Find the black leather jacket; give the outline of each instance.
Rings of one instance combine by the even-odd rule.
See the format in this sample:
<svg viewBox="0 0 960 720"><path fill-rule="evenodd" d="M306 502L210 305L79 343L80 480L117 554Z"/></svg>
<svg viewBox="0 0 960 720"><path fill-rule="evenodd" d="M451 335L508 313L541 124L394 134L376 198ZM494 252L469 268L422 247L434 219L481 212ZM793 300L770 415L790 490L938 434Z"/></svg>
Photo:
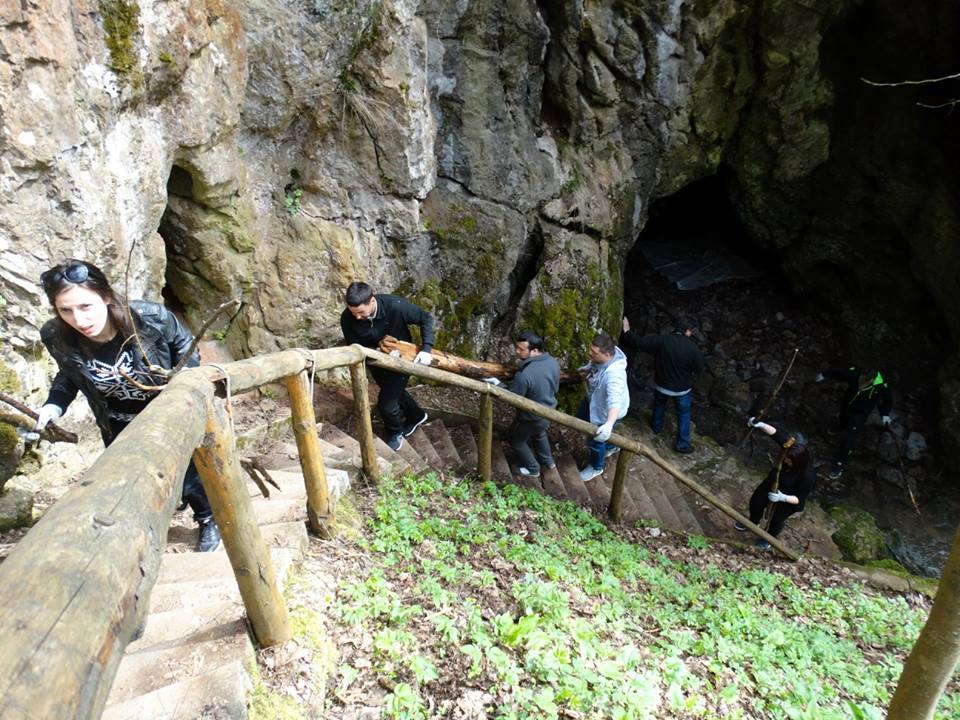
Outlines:
<svg viewBox="0 0 960 720"><path fill-rule="evenodd" d="M58 371L53 381L45 404L55 404L65 411L79 391L84 394L94 415L105 444L109 444L113 437L110 426L107 402L98 391L86 368L85 357L78 345L61 336L59 329L59 321L55 319L45 323L40 332L42 341L58 366ZM194 336L162 305L145 301L131 301L130 307L144 351L148 357L149 363L170 370L177 364L188 350ZM135 361L145 371L146 365L138 347L132 342ZM199 364L199 355L195 352L186 365L191 367ZM157 385L165 383L163 378L155 376Z"/></svg>

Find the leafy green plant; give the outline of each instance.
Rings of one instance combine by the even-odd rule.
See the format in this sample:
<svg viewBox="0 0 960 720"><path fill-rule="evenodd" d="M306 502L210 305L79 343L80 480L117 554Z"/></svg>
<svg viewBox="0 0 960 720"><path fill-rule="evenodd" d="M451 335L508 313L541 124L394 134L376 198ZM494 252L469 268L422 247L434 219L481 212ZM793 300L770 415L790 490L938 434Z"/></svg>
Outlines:
<svg viewBox="0 0 960 720"><path fill-rule="evenodd" d="M302 188L295 186L285 191L285 203L286 211L291 215L298 214L301 210L301 199L304 192Z"/></svg>

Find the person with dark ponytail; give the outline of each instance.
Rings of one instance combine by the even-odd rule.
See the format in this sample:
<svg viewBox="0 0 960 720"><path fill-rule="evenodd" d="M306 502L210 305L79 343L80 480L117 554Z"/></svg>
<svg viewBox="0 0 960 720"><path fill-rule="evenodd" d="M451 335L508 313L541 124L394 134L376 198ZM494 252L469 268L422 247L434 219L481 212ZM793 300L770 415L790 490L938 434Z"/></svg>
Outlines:
<svg viewBox="0 0 960 720"><path fill-rule="evenodd" d="M163 305L145 301L131 301L128 315L124 302L98 267L82 260L71 259L42 273L41 285L56 314L41 328L41 340L59 367L48 396L38 413L37 431L61 416L80 391L85 396L94 415L104 443L108 446L158 392L143 388L165 384L168 379L150 368L174 369L189 350L194 337ZM220 534L196 467L191 459L184 479L182 499L189 504L200 527L198 551L214 551L220 543ZM199 357L195 354L186 361L187 366L199 365Z"/></svg>
<svg viewBox="0 0 960 720"><path fill-rule="evenodd" d="M810 452L805 439L799 433L789 434L751 416L747 421L747 425L771 436L781 449L781 463L772 469L752 494L749 504L749 520L756 525L760 523L767 508L771 505L771 515L767 532L774 537L778 537L790 515L803 511L807 497L815 488L816 476ZM737 521L734 528L743 532L748 528ZM769 543L762 539L756 543L758 547L767 548Z"/></svg>

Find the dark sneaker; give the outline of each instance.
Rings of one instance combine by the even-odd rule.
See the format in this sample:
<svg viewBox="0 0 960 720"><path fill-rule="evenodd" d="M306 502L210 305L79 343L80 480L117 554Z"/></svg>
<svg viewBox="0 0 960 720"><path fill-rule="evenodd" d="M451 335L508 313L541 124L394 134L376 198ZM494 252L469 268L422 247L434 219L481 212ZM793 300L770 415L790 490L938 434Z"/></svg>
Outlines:
<svg viewBox="0 0 960 720"><path fill-rule="evenodd" d="M199 522L199 538L197 546L197 552L210 552L214 551L218 548L221 541L221 533L214 519L210 518Z"/></svg>
<svg viewBox="0 0 960 720"><path fill-rule="evenodd" d="M554 462L549 462L551 463L547 463L542 466L544 469L549 470L556 468L556 463Z"/></svg>
<svg viewBox="0 0 960 720"><path fill-rule="evenodd" d="M737 531L744 532L747 530L747 527L743 524L738 521L734 523L734 527Z"/></svg>
<svg viewBox="0 0 960 720"><path fill-rule="evenodd" d="M398 434L391 437L386 441L389 448L395 452L399 451L403 444L404 440L404 434Z"/></svg>
<svg viewBox="0 0 960 720"><path fill-rule="evenodd" d="M756 542L755 547L762 549L769 549L771 546L769 542L765 540L761 539Z"/></svg>
<svg viewBox="0 0 960 720"><path fill-rule="evenodd" d="M685 446L679 447L681 446L674 447L674 451L681 454L690 454L694 452L694 447L687 445L689 446Z"/></svg>
<svg viewBox="0 0 960 720"><path fill-rule="evenodd" d="M840 478L843 474L844 469L842 463L836 463L829 473L828 477L832 480L836 480Z"/></svg>
<svg viewBox="0 0 960 720"><path fill-rule="evenodd" d="M525 467L518 467L517 471L520 476L532 478L540 478L540 470L532 470Z"/></svg>
<svg viewBox="0 0 960 720"><path fill-rule="evenodd" d="M405 426L402 433L403 437L407 437L411 435L417 428L428 420L428 415L425 411L422 417L417 421L409 425Z"/></svg>

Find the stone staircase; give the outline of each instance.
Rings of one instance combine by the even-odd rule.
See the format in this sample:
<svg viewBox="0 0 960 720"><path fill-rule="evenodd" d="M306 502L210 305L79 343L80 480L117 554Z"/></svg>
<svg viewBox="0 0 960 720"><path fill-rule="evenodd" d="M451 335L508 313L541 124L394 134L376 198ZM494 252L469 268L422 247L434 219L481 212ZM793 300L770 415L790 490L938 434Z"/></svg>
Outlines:
<svg viewBox="0 0 960 720"><path fill-rule="evenodd" d="M127 647L102 717L108 720L160 720L246 717L247 665L255 661L243 607L230 564L222 546L216 553L192 553L197 530L185 513L179 513L171 526L158 580L151 593L150 609L142 636ZM292 567L303 557L309 542L305 526L305 492L294 445L285 446L271 474L282 488L265 499L253 483L247 484L264 539L268 541L281 586ZM709 532L711 515L670 477L647 459L637 456L630 463L623 496L623 523L640 522L691 534ZM449 429L443 420L432 420L416 430L396 453L378 438L377 449L381 472L389 474L438 470L460 475L475 475L477 467L477 439L472 427L463 424ZM509 445L495 437L492 462L494 480L526 486L560 500L567 500L605 515L617 458L609 458L603 475L585 484L580 479L576 461L568 452L556 455L557 465L536 478L513 475L508 459ZM324 423L319 432L332 497L339 497L360 475L360 447L358 441L333 424Z"/></svg>

